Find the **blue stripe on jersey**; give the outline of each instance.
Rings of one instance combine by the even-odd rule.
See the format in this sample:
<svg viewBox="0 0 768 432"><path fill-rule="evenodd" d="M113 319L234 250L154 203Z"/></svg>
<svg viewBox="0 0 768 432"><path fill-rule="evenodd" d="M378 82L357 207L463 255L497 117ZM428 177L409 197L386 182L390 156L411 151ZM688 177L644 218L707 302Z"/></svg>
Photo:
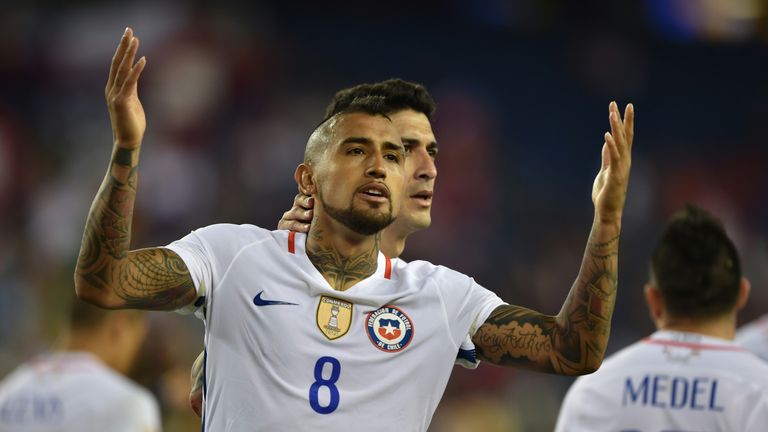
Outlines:
<svg viewBox="0 0 768 432"><path fill-rule="evenodd" d="M207 360L207 347L204 347L203 373L202 374L203 399L202 404L201 410L202 408L202 427L201 432L205 432L205 401L207 398L207 382L206 378Z"/></svg>
<svg viewBox="0 0 768 432"><path fill-rule="evenodd" d="M462 359L467 361L473 364L477 363L476 353L475 349L470 350L460 349L459 350L457 354L457 359Z"/></svg>

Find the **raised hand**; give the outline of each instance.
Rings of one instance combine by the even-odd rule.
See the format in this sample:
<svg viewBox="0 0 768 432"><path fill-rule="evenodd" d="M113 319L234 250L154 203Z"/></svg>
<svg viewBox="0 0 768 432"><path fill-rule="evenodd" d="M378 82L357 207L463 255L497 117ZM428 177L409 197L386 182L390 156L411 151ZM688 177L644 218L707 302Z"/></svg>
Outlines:
<svg viewBox="0 0 768 432"><path fill-rule="evenodd" d="M146 127L146 121L145 114L137 93L137 82L146 64L146 58L142 57L134 63L135 58L139 45L139 39L135 37L131 28L126 28L113 57L105 90L105 96L112 126L114 144L122 148L133 149L140 146Z"/></svg>
<svg viewBox="0 0 768 432"><path fill-rule="evenodd" d="M312 220L313 214L314 201L312 197L300 193L295 196L293 207L284 213L278 224L278 229L288 230L305 233L309 232L310 224Z"/></svg>
<svg viewBox="0 0 768 432"><path fill-rule="evenodd" d="M609 107L609 121L612 132L606 132L604 136L605 141L602 150L602 164L593 184L592 199L595 206L596 217L601 223L620 224L625 201L628 181L631 165L631 152L633 143L634 127L634 108L631 103L626 106L623 121L616 102L610 102Z"/></svg>

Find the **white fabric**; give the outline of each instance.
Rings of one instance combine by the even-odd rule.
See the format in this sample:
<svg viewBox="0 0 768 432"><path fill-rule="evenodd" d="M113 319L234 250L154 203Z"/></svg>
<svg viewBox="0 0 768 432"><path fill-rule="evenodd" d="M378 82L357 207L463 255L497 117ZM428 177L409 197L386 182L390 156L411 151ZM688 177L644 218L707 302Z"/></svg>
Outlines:
<svg viewBox="0 0 768 432"><path fill-rule="evenodd" d="M760 318L738 329L737 334L735 339L737 343L766 361L768 361L768 313Z"/></svg>
<svg viewBox="0 0 768 432"><path fill-rule="evenodd" d="M205 431L225 431L352 430L426 430L448 380L460 346L502 301L465 275L422 261L407 263L392 259L391 280L384 277L386 258L379 253L377 270L373 275L343 292L332 289L304 252L306 235L295 233L295 254L288 253L288 231L269 231L250 225L215 225L198 230L168 246L185 261L196 286L207 286L206 305ZM368 330L367 315L385 306L396 307L408 317L412 326L410 343L400 350L386 351L376 346ZM353 303L351 325L345 336L330 341L320 330L315 318L322 295ZM256 306L254 299L261 292L262 300L296 303ZM334 391L338 396L338 403L332 411ZM320 413L318 407L332 412Z"/></svg>
<svg viewBox="0 0 768 432"><path fill-rule="evenodd" d="M0 383L0 432L71 432L94 431L127 432L153 432L161 430L159 408L156 401L149 392L106 366L89 353L57 353L39 357L18 367Z"/></svg>
<svg viewBox="0 0 768 432"><path fill-rule="evenodd" d="M620 351L606 360L597 372L577 379L564 398L556 428L556 432L577 431L625 431L642 432L676 431L712 432L716 431L765 432L768 428L768 365L730 341L691 333L658 331L648 339L636 343Z"/></svg>

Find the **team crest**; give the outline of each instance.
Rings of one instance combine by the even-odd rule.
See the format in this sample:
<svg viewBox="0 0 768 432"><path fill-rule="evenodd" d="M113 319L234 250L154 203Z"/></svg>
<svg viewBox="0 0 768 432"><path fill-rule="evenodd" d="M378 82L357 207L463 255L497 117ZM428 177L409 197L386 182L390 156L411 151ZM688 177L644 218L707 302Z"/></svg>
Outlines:
<svg viewBox="0 0 768 432"><path fill-rule="evenodd" d="M411 320L406 314L396 307L390 306L386 306L368 314L365 321L369 338L374 345L381 350L387 352L397 352L406 348L413 338L414 330Z"/></svg>
<svg viewBox="0 0 768 432"><path fill-rule="evenodd" d="M352 317L352 303L341 300L333 297L321 296L318 306L316 316L316 323L321 332L330 340L334 340L343 336L347 333L351 325Z"/></svg>

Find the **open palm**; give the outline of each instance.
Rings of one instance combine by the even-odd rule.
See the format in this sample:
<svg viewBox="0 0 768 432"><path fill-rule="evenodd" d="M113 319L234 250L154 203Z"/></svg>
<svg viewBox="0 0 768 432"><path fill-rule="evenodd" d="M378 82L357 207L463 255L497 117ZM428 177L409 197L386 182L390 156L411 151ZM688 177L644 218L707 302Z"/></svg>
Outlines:
<svg viewBox="0 0 768 432"><path fill-rule="evenodd" d="M605 141L602 150L602 164L593 184L592 199L595 206L596 216L603 222L613 223L620 222L625 202L628 181L631 165L631 151L633 143L634 127L634 109L632 104L627 104L623 121L616 102L611 102L609 106L609 121L611 128L611 132L606 132L604 137Z"/></svg>
<svg viewBox="0 0 768 432"><path fill-rule="evenodd" d="M127 28L119 43L111 64L108 81L105 90L105 95L112 125L113 137L115 143L124 148L135 148L140 145L146 128L146 119L143 107L138 97L137 88L138 79L146 63L145 56L134 63L135 56L139 45L139 39L134 36L132 29Z"/></svg>

